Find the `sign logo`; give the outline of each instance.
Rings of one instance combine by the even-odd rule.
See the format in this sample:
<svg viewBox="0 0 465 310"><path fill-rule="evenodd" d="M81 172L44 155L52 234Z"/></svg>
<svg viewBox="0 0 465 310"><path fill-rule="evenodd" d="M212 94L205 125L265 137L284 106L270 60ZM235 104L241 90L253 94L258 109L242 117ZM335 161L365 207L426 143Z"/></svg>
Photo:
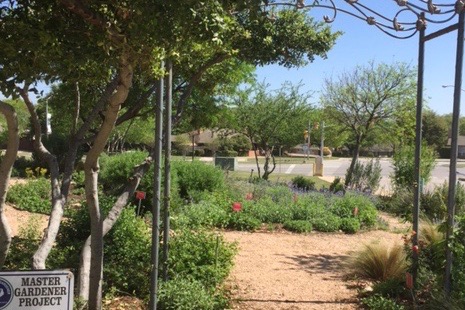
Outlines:
<svg viewBox="0 0 465 310"><path fill-rule="evenodd" d="M0 278L0 310L6 308L10 303L13 298L12 286L11 285L8 281L3 278Z"/></svg>

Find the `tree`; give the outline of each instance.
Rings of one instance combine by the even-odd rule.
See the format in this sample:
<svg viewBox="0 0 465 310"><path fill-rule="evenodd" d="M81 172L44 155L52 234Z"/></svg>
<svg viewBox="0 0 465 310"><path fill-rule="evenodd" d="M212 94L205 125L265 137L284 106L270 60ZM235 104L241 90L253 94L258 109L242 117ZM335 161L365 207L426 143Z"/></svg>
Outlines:
<svg viewBox="0 0 465 310"><path fill-rule="evenodd" d="M446 145L448 136L448 126L446 120L433 111L427 110L423 113L422 120L422 138L426 141L427 145L433 148L437 152Z"/></svg>
<svg viewBox="0 0 465 310"><path fill-rule="evenodd" d="M307 93L300 93L300 85L295 86L288 83L283 85L279 90L269 90L269 87L263 83L257 83L242 91L235 97L232 109L235 116L235 122L233 126L236 130L249 138L255 153L258 177L267 180L269 176L274 170L276 166L275 158L273 154L275 147L288 147L293 146L302 140L302 134L305 129L312 110L308 101L311 96ZM265 158L262 174L257 154L262 154Z"/></svg>
<svg viewBox="0 0 465 310"><path fill-rule="evenodd" d="M164 57L172 57L177 73L179 98L176 112L179 117L194 89L203 87L208 93L211 80L202 79L207 71L227 59L235 58L252 64L278 62L284 65L294 66L305 63L304 56L323 55L332 45L336 37L327 28L310 23L308 19L296 18L294 25L291 18L279 27L261 11L261 1L220 1L211 0L199 2L135 1L130 3L109 1L87 2L68 0L45 0L16 2L0 1L0 36L4 38L0 52L0 90L4 95L22 98L31 116L35 150L49 166L52 192L52 210L48 228L33 259L34 269L45 269L45 263L59 228L79 147L86 143L90 146L85 165L87 203L92 220L92 229L90 287L84 290L90 293L89 304L90 309L100 309L101 303L102 237L108 227L100 212L97 193L98 157L104 149L115 126L152 109L147 107L155 80L164 73L158 67ZM41 116L29 95L43 96L34 86L39 81L48 83L58 81L68 87L68 101L62 102L55 112L70 111L69 128L69 145L63 169L59 167L57 157L42 142ZM145 96L131 96L131 91L137 83ZM252 38L249 29L260 30ZM270 47L277 47L272 53L266 54ZM121 209L122 201L114 204ZM124 194L131 194L132 187ZM287 42L279 38L290 38ZM265 41L272 44L263 45Z"/></svg>
<svg viewBox="0 0 465 310"><path fill-rule="evenodd" d="M12 106L0 100L0 111L5 117L7 124L8 139L7 140L7 148L5 153L2 157L0 165L0 269L2 269L11 243L11 232L6 218L4 212L5 201L9 180L14 162L16 158L19 145L19 133L18 122L15 111Z"/></svg>
<svg viewBox="0 0 465 310"><path fill-rule="evenodd" d="M326 79L321 100L326 112L331 117L341 124L346 131L350 132L351 145L349 145L353 153L352 161L346 176L345 185L349 184L355 164L358 158L361 146L381 122L392 119L396 112L411 98L415 95L414 71L407 65L401 63L376 65L373 61L366 66L358 66L351 72L342 73L337 79Z"/></svg>

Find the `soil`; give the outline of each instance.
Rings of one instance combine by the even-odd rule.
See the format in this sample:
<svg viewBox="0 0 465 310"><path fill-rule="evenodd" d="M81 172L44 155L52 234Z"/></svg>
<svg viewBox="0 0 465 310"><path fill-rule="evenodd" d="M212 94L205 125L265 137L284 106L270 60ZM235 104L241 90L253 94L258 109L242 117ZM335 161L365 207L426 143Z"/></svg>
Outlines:
<svg viewBox="0 0 465 310"><path fill-rule="evenodd" d="M363 232L352 235L340 233L323 233L297 234L284 231L250 233L233 231L224 232L225 239L238 244L239 252L235 259L235 266L229 279L234 303L232 308L238 310L287 309L346 310L359 309L358 294L361 283L349 280L344 265L352 252L361 249L363 245L373 242L380 242L390 246L402 242L402 235L409 230L409 226L385 214L380 215L390 227L386 231L380 230Z"/></svg>

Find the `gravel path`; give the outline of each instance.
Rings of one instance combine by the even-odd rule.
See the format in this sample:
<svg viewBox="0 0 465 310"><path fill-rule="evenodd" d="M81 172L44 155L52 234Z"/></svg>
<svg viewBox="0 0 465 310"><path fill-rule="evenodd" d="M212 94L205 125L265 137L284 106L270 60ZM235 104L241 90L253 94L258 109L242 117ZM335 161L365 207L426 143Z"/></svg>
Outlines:
<svg viewBox="0 0 465 310"><path fill-rule="evenodd" d="M350 235L339 233L312 233L307 235L291 233L283 231L275 232L257 232L253 233L245 232L228 231L223 233L226 240L238 243L239 252L235 259L235 266L229 279L233 294L234 304L233 309L242 310L283 309L322 309L347 310L358 309L356 284L345 280L344 264L351 252L362 248L363 244L374 242L383 242L388 246L402 242L400 231L407 231L406 225L386 215L381 215L390 225L389 231L371 231Z"/></svg>

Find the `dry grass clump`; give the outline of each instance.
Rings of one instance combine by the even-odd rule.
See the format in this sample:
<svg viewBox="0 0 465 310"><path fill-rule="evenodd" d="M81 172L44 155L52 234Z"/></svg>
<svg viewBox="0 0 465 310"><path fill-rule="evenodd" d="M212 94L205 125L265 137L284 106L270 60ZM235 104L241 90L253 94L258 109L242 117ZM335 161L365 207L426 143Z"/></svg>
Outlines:
<svg viewBox="0 0 465 310"><path fill-rule="evenodd" d="M396 245L389 247L383 244L374 243L363 246L365 247L354 254L348 264L348 266L352 274L361 278L376 281L385 281L389 279L401 279L404 277L408 267L405 251L401 245Z"/></svg>

